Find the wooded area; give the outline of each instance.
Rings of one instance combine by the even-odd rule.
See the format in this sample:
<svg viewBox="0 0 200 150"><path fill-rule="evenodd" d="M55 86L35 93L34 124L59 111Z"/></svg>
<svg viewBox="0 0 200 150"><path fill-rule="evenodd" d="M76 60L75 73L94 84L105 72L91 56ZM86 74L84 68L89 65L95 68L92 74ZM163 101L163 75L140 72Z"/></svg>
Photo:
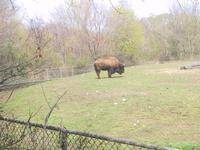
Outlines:
<svg viewBox="0 0 200 150"><path fill-rule="evenodd" d="M198 57L200 53L199 45L200 41L200 31L199 0L193 0L181 1L175 0L170 9L170 13L139 19L135 16L133 11L127 6L125 2L119 2L119 6L113 6L111 2L109 7L105 7L104 3L93 0L88 0L84 1L78 0L71 0L65 1L65 5L60 6L52 15L51 21L45 23L41 18L27 19L18 17L21 12L20 8L14 0L10 1L2 0L0 2L0 83L2 84L9 81L13 78L24 76L31 76L38 73L41 68L62 67L82 67L93 63L96 58L109 55L116 56L122 60L125 64L134 64L147 61L160 61L177 60Z"/></svg>

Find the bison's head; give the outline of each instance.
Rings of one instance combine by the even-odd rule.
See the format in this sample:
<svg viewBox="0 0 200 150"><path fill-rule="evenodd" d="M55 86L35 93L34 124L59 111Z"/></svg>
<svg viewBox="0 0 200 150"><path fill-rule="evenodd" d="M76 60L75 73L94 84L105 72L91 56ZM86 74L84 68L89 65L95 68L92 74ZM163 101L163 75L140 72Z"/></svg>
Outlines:
<svg viewBox="0 0 200 150"><path fill-rule="evenodd" d="M116 72L120 74L120 76L123 72L124 74L124 67L125 65L120 63L118 69L117 67Z"/></svg>

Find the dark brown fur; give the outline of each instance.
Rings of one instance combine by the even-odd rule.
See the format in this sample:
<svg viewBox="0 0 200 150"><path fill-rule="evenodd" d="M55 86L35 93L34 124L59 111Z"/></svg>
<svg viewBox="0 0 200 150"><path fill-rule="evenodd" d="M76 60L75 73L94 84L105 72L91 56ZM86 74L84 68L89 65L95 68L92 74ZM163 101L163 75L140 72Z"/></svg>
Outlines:
<svg viewBox="0 0 200 150"><path fill-rule="evenodd" d="M111 78L111 75L115 73L116 72L120 74L124 73L124 64L120 63L120 61L115 57L109 57L107 58L101 58L97 59L94 63L94 68L98 78L100 78L100 74L101 70L108 71L108 77Z"/></svg>

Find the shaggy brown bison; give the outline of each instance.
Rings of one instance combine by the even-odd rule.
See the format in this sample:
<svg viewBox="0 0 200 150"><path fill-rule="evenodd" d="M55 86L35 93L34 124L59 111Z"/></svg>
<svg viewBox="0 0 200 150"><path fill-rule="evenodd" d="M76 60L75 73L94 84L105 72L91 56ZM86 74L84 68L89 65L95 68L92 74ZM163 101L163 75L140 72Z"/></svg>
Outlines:
<svg viewBox="0 0 200 150"><path fill-rule="evenodd" d="M107 69L108 73L108 77L111 78L111 75L115 73L116 72L120 74L120 76L123 72L124 74L124 67L125 65L121 63L120 62L116 57L110 57L106 58L101 58L97 59L94 63L94 68L98 78L100 78L100 71L102 70L106 71Z"/></svg>

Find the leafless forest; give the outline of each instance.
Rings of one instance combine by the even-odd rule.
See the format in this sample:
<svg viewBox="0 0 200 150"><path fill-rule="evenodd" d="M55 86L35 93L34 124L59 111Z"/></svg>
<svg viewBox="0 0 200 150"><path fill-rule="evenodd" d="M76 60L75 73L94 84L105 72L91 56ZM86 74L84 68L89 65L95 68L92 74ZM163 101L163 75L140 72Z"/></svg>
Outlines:
<svg viewBox="0 0 200 150"><path fill-rule="evenodd" d="M92 63L98 57L110 55L116 56L128 64L136 64L141 62L154 61L164 61L196 58L199 54L200 29L199 0L180 1L175 0L172 6L170 6L170 13L140 19L135 16L133 11L127 6L125 2L121 3L117 6L113 6L112 1L108 1L110 6L108 7L104 4L98 1L92 0L80 1L82 0L71 0L65 1L65 5L58 7L52 14L52 18L47 22L37 17L31 19L19 17L22 9L17 4L15 0L0 0L0 7L0 71L1 75L0 82L2 84L14 78L24 76L30 76L38 73L41 68L62 67L67 67L71 66L78 67L82 67Z"/></svg>

